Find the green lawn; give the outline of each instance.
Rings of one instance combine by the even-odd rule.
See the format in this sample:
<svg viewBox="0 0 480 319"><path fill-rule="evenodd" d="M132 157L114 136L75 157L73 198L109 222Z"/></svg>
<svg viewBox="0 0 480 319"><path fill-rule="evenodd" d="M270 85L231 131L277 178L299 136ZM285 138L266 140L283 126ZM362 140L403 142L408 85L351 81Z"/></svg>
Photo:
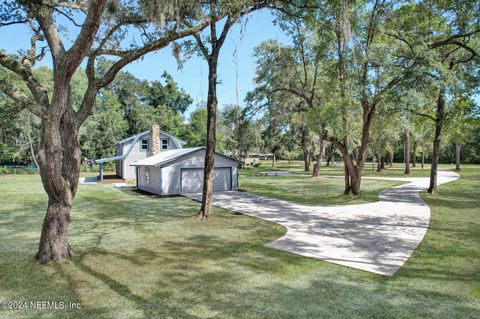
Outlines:
<svg viewBox="0 0 480 319"><path fill-rule="evenodd" d="M417 163L417 167L410 167L411 171L409 175L404 175L405 163L394 163L392 167L386 164L386 169L379 172L374 171L372 163L366 163L363 176L395 177L430 177L430 164L425 165L424 169L421 169L420 164ZM258 167L254 167L248 166L243 169L243 175L256 175L266 171L284 170L289 171L295 174L304 175L311 175L313 172L304 172L304 161L293 161L289 162L285 160L281 160L276 162L275 168L272 168L272 161L261 161L261 165ZM332 163L328 166L322 163L320 174L324 176L343 176L344 172L344 167L342 162L338 163ZM440 167L453 169L454 165L441 164ZM313 162L310 169L313 170Z"/></svg>
<svg viewBox="0 0 480 319"><path fill-rule="evenodd" d="M240 172L239 188L256 194L296 202L309 205L330 204L355 204L378 201L378 194L383 190L403 183L399 182L378 180L363 180L361 192L359 196L347 195L343 195L344 185L344 181L340 178L326 178L314 179L310 177L302 176L283 176L279 175L275 176L248 175Z"/></svg>
<svg viewBox="0 0 480 319"><path fill-rule="evenodd" d="M71 263L39 265L33 261L46 204L46 197L37 176L0 176L0 300L31 301L43 300L80 302L82 309L73 311L20 311L0 310L0 318L305 318L337 317L342 318L477 318L480 308L480 167L464 167L461 180L440 187L439 194L424 197L432 207L432 223L425 239L413 256L395 276L389 278L267 248L262 245L283 235L285 229L274 224L242 215L232 215L218 208L208 221L197 221L193 216L199 207L198 203L182 198L150 198L129 191L121 192L107 185L80 187L72 216L71 245L75 254Z"/></svg>
<svg viewBox="0 0 480 319"><path fill-rule="evenodd" d="M343 195L344 183L342 178L337 179L327 178L314 179L310 178L311 172L304 172L303 161L278 161L274 170L271 166L271 161L263 161L259 167L253 167L249 166L240 170L240 188L259 195L292 201L309 205L332 204L355 204L378 201L378 193L385 189L401 184L402 182L362 179L361 192L359 196ZM429 166L423 169L419 168L412 168L409 176L404 174L404 164L396 163L392 168L388 168L379 173L374 174L370 168L371 164L367 165L364 176L385 177L426 177L430 175ZM321 166L321 176L325 177L338 176L343 176L344 172L343 165L333 163L329 166ZM278 170L289 171L295 175L291 176L279 175L275 176L266 176L262 174L268 171L280 171Z"/></svg>

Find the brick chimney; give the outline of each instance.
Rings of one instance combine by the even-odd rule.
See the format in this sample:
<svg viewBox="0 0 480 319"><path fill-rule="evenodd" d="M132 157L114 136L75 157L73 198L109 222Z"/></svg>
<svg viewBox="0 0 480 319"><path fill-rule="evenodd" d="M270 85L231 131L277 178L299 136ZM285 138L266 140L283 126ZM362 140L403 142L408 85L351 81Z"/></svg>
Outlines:
<svg viewBox="0 0 480 319"><path fill-rule="evenodd" d="M150 156L156 155L160 153L160 128L158 124L155 123L151 125L150 134L150 144L151 142L150 149Z"/></svg>

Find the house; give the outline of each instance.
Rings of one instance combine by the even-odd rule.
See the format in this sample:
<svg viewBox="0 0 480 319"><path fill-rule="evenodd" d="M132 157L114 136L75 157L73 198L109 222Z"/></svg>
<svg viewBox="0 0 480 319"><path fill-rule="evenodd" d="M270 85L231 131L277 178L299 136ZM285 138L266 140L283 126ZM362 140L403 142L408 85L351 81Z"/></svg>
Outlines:
<svg viewBox="0 0 480 319"><path fill-rule="evenodd" d="M99 179L103 180L103 164L109 162L116 161L116 175L125 180L132 180L136 179L136 168L130 165L137 161L148 157L159 152L178 149L182 149L186 142L179 139L160 129L159 125L155 124L148 130L120 141L115 144L116 150L115 156L94 161L100 165L100 175Z"/></svg>
<svg viewBox="0 0 480 319"><path fill-rule="evenodd" d="M203 187L204 164L206 151L205 147L194 147L190 148L176 149L161 151L157 154L137 161L130 165L136 168L137 174L137 188L152 193L160 195L171 195L185 193L193 193L202 192ZM238 160L219 153L215 153L215 159L213 189L215 191L238 190Z"/></svg>

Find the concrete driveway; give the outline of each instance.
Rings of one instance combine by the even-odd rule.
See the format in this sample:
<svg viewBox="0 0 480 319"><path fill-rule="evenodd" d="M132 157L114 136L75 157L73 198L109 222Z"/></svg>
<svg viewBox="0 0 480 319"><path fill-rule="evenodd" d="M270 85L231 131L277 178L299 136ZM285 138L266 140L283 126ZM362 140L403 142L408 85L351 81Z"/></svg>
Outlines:
<svg viewBox="0 0 480 319"><path fill-rule="evenodd" d="M402 181L407 183L402 185L383 191L378 202L365 204L337 206L310 206L259 196L244 192L223 192L214 194L214 205L235 212L260 218L277 223L287 228L286 235L268 244L266 246L363 270L383 275L391 276L405 263L422 240L428 228L430 216L430 210L418 193L428 187L429 178L377 178ZM455 172L442 170L438 172L438 185L460 178ZM201 199L201 194L190 194L186 196L197 201Z"/></svg>

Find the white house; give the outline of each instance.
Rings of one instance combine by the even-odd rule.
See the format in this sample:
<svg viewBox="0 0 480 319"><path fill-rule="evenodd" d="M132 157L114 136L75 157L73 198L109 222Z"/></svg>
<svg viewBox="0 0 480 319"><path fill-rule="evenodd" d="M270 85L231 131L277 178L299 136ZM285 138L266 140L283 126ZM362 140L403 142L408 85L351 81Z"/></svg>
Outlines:
<svg viewBox="0 0 480 319"><path fill-rule="evenodd" d="M162 195L171 195L185 193L193 193L202 192L203 186L204 165L206 148L204 147L189 148L161 151L156 155L136 161L131 165L137 169L137 188L152 193ZM238 190L238 161L232 158L216 152L215 157L213 189L215 191Z"/></svg>
<svg viewBox="0 0 480 319"><path fill-rule="evenodd" d="M116 161L116 175L126 180L132 180L136 178L136 170L131 164L137 161L148 157L159 152L176 149L182 149L186 142L179 139L160 129L158 125L155 124L148 130L120 141L116 143L116 152L115 156L96 160L96 163L100 164L100 180L103 180L103 164L107 162Z"/></svg>

